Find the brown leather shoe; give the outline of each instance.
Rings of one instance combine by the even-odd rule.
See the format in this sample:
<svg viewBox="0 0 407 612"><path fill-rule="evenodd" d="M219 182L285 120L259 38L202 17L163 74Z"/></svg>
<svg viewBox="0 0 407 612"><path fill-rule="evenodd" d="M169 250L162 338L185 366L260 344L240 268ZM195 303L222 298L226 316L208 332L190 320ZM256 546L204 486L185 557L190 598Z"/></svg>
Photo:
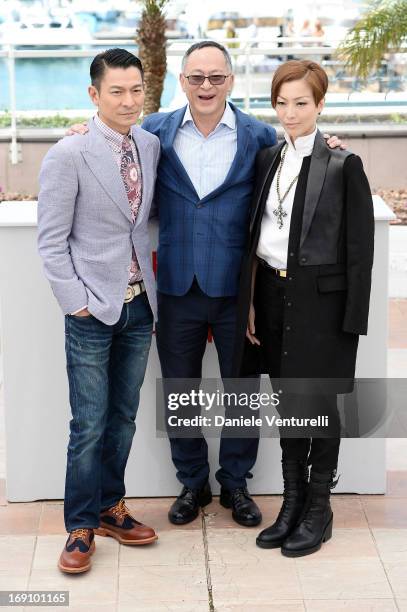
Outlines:
<svg viewBox="0 0 407 612"><path fill-rule="evenodd" d="M93 529L87 529L83 528L74 530L70 533L67 541L59 559L58 566L61 571L67 573L80 573L88 571L91 566L91 556L95 550L94 533Z"/></svg>
<svg viewBox="0 0 407 612"><path fill-rule="evenodd" d="M124 499L121 499L116 505L109 509L102 512L100 518L100 527L95 530L95 534L103 536L109 536L114 538L122 544L133 545L142 545L154 542L158 537L153 529L137 521L130 513L125 504Z"/></svg>

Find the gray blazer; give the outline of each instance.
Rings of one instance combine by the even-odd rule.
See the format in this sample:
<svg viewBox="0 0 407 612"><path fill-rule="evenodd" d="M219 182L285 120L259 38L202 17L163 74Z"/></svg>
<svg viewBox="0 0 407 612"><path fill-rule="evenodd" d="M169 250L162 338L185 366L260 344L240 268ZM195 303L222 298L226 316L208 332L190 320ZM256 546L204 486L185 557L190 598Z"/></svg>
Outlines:
<svg viewBox="0 0 407 612"><path fill-rule="evenodd" d="M127 286L133 244L143 276L149 302L155 318L157 311L155 281L151 258L151 250L147 226L153 194L160 149L159 141L157 137L138 127L133 127L132 131L139 153L143 179L142 201L135 225L131 220L130 206L118 166L104 137L91 120L86 136L76 135L64 138L50 149L43 161L40 174L40 191L38 201L38 248L43 261L46 276L64 314L72 313L88 305L89 312L107 325L115 324L120 317Z"/></svg>

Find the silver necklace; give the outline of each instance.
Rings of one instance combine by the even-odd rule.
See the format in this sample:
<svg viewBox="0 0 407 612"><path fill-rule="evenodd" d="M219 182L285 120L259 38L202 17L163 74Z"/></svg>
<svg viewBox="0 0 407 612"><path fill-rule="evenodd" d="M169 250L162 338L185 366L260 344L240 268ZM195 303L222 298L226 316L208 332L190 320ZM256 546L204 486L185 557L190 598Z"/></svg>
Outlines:
<svg viewBox="0 0 407 612"><path fill-rule="evenodd" d="M280 187L280 180L282 169L285 159L286 153L288 148L288 144L286 144L283 149L279 166L277 171L277 175L276 188L278 204L277 208L273 210L273 214L276 216L278 224L279 229L282 229L284 223L283 220L287 215L287 212L283 208L283 204L290 191L298 179L299 174L292 180L288 187L283 196L281 196Z"/></svg>

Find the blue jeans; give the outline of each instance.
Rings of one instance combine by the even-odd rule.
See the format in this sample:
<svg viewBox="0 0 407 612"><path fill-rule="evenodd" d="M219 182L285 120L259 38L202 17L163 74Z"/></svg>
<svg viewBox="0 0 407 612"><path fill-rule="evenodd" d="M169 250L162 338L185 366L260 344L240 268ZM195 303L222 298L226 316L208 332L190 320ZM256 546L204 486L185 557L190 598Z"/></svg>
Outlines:
<svg viewBox="0 0 407 612"><path fill-rule="evenodd" d="M119 321L114 325L106 325L92 316L84 317L69 315L65 316L65 343L72 419L70 423L70 436L68 448L64 512L66 528L68 532L78 528L98 528L100 512L114 505L125 495L124 475L135 429L135 420L139 403L140 388L144 379L152 333L153 318L145 291L123 307Z"/></svg>

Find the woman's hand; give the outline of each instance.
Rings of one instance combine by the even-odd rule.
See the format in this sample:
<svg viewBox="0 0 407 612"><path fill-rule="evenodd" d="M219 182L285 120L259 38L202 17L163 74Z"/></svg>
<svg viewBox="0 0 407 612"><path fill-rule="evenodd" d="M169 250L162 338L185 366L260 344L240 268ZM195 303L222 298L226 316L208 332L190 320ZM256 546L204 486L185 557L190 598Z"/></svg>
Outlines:
<svg viewBox="0 0 407 612"><path fill-rule="evenodd" d="M255 344L260 345L260 341L255 337L255 310L253 304L251 302L249 312L248 323L246 332L246 336L252 344Z"/></svg>

